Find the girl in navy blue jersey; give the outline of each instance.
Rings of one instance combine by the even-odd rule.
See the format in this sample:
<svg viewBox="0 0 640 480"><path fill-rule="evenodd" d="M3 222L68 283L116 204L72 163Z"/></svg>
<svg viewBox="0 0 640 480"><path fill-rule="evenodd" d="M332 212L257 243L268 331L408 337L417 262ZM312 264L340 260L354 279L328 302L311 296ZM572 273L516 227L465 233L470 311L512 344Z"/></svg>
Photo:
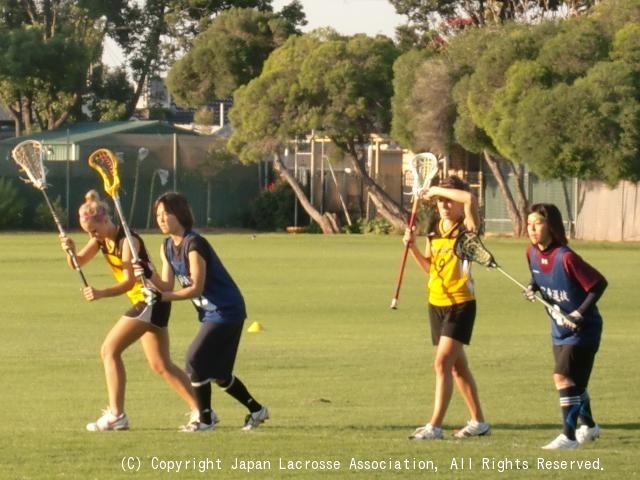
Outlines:
<svg viewBox="0 0 640 480"><path fill-rule="evenodd" d="M186 197L178 193L171 192L161 195L155 202L156 219L161 232L170 236L162 243L161 254L163 264L161 275L153 271L149 279L159 291L146 290L148 302L191 300L197 312L200 325L198 333L188 349L186 357L186 369L196 393L199 411L182 430L189 432L212 430L218 420L211 406L211 381L215 383L249 410L242 430L253 430L269 418L269 410L254 399L240 379L233 375L233 368L246 315L245 302L239 289L209 242L193 230L194 218ZM173 291L175 280L179 282L179 288Z"/></svg>
<svg viewBox="0 0 640 480"><path fill-rule="evenodd" d="M602 334L602 318L596 304L608 285L605 277L569 248L561 215L556 205L541 203L532 206L528 216L527 229L531 245L527 247L526 255L532 276L531 282L524 293L528 299L535 300L534 295L537 290L555 308L548 311L551 322L551 333L555 363L553 378L558 393L563 422L563 432L551 442L545 445L543 449L558 449L575 448L580 444L596 439L601 431L593 418L587 387Z"/></svg>

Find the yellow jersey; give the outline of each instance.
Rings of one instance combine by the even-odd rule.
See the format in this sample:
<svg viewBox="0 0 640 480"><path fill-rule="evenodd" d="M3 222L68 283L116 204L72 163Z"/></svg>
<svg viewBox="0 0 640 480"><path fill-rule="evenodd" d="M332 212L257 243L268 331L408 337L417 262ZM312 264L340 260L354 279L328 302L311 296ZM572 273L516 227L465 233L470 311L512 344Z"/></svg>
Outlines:
<svg viewBox="0 0 640 480"><path fill-rule="evenodd" d="M445 232L443 225L443 221L439 220L429 232L429 241L431 256L431 261L428 284L428 303L437 306L450 306L476 299L471 275L471 265L469 261L458 258L454 252L454 245L457 237L464 228L459 222Z"/></svg>
<svg viewBox="0 0 640 480"><path fill-rule="evenodd" d="M117 282L122 282L124 279L121 244L125 241L126 236L123 229L119 225L115 240L110 247L105 243L100 243L100 248L111 270L113 275ZM128 297L133 304L144 302L144 295L142 292L142 285L140 281L136 281L133 287L126 293ZM138 255L142 260L149 261L148 254L141 238L134 232L130 232L139 240L139 250Z"/></svg>

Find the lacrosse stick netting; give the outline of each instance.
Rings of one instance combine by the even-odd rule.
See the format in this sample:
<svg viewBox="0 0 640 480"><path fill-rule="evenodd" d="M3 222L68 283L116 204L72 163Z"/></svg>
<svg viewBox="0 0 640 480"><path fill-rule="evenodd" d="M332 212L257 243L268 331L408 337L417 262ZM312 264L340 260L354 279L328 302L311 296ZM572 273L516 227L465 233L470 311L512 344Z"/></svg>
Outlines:
<svg viewBox="0 0 640 480"><path fill-rule="evenodd" d="M42 143L32 140L27 140L20 143L13 148L11 155L14 161L19 167L21 172L25 173L28 178L22 180L29 183L31 183L36 189L43 190L46 188L46 171L43 164L44 151Z"/></svg>
<svg viewBox="0 0 640 480"><path fill-rule="evenodd" d="M11 153L12 158L22 172L26 174L27 178L22 178L22 180L33 185L37 189L41 191L54 221L59 232L62 237L67 237L66 233L52 203L51 202L46 192L46 170L43 163L45 153L44 146L40 142L32 140L27 140L20 143L14 147ZM66 250L69 256L73 267L79 274L84 285L88 287L88 283L81 269L75 253L71 250Z"/></svg>
<svg viewBox="0 0 640 480"><path fill-rule="evenodd" d="M132 263L138 263L139 257L133 241L132 235L123 213L119 195L120 181L118 169L118 157L108 149L101 148L91 153L88 159L89 166L98 172L102 178L105 192L111 197L113 201L131 251L132 259Z"/></svg>

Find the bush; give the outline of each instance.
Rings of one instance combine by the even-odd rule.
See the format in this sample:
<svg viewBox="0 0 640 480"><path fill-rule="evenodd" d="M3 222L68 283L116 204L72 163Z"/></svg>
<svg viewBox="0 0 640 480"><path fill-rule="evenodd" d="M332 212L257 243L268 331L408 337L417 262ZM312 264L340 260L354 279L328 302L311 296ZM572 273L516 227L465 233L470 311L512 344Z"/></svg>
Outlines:
<svg viewBox="0 0 640 480"><path fill-rule="evenodd" d="M44 199L43 202L36 207L33 222L34 227L39 230L49 230L57 228L52 215ZM62 207L60 195L51 201L56 214L61 221L66 218L66 210Z"/></svg>
<svg viewBox="0 0 640 480"><path fill-rule="evenodd" d="M287 183L282 181L271 183L266 189L262 191L250 205L250 210L249 227L257 230L266 231L270 231L283 230L292 223L296 200L293 191Z"/></svg>
<svg viewBox="0 0 640 480"><path fill-rule="evenodd" d="M20 228L23 218L23 211L25 207L25 203L19 196L17 187L14 186L10 179L4 178L0 178L0 229Z"/></svg>
<svg viewBox="0 0 640 480"><path fill-rule="evenodd" d="M381 217L377 217L369 221L361 220L360 229L361 232L367 234L389 234L393 229L392 225L385 219Z"/></svg>

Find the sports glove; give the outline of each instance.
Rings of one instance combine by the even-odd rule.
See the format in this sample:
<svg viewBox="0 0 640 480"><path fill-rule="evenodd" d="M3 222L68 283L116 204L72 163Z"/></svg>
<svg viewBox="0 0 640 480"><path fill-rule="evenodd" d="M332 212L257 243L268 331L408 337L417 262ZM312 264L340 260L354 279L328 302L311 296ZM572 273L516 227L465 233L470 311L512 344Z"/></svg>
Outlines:
<svg viewBox="0 0 640 480"><path fill-rule="evenodd" d="M536 296L535 294L536 290L534 288L530 283L522 293L526 300L533 302L537 301L536 300Z"/></svg>
<svg viewBox="0 0 640 480"><path fill-rule="evenodd" d="M567 315L568 319L576 326L571 325L567 326L566 324L564 325L573 330L579 330L582 322L583 321L583 317L581 313L577 310L575 310Z"/></svg>
<svg viewBox="0 0 640 480"><path fill-rule="evenodd" d="M158 302L162 302L162 293L155 289L147 287L143 287L142 292L144 296L144 300L147 305L153 305Z"/></svg>

